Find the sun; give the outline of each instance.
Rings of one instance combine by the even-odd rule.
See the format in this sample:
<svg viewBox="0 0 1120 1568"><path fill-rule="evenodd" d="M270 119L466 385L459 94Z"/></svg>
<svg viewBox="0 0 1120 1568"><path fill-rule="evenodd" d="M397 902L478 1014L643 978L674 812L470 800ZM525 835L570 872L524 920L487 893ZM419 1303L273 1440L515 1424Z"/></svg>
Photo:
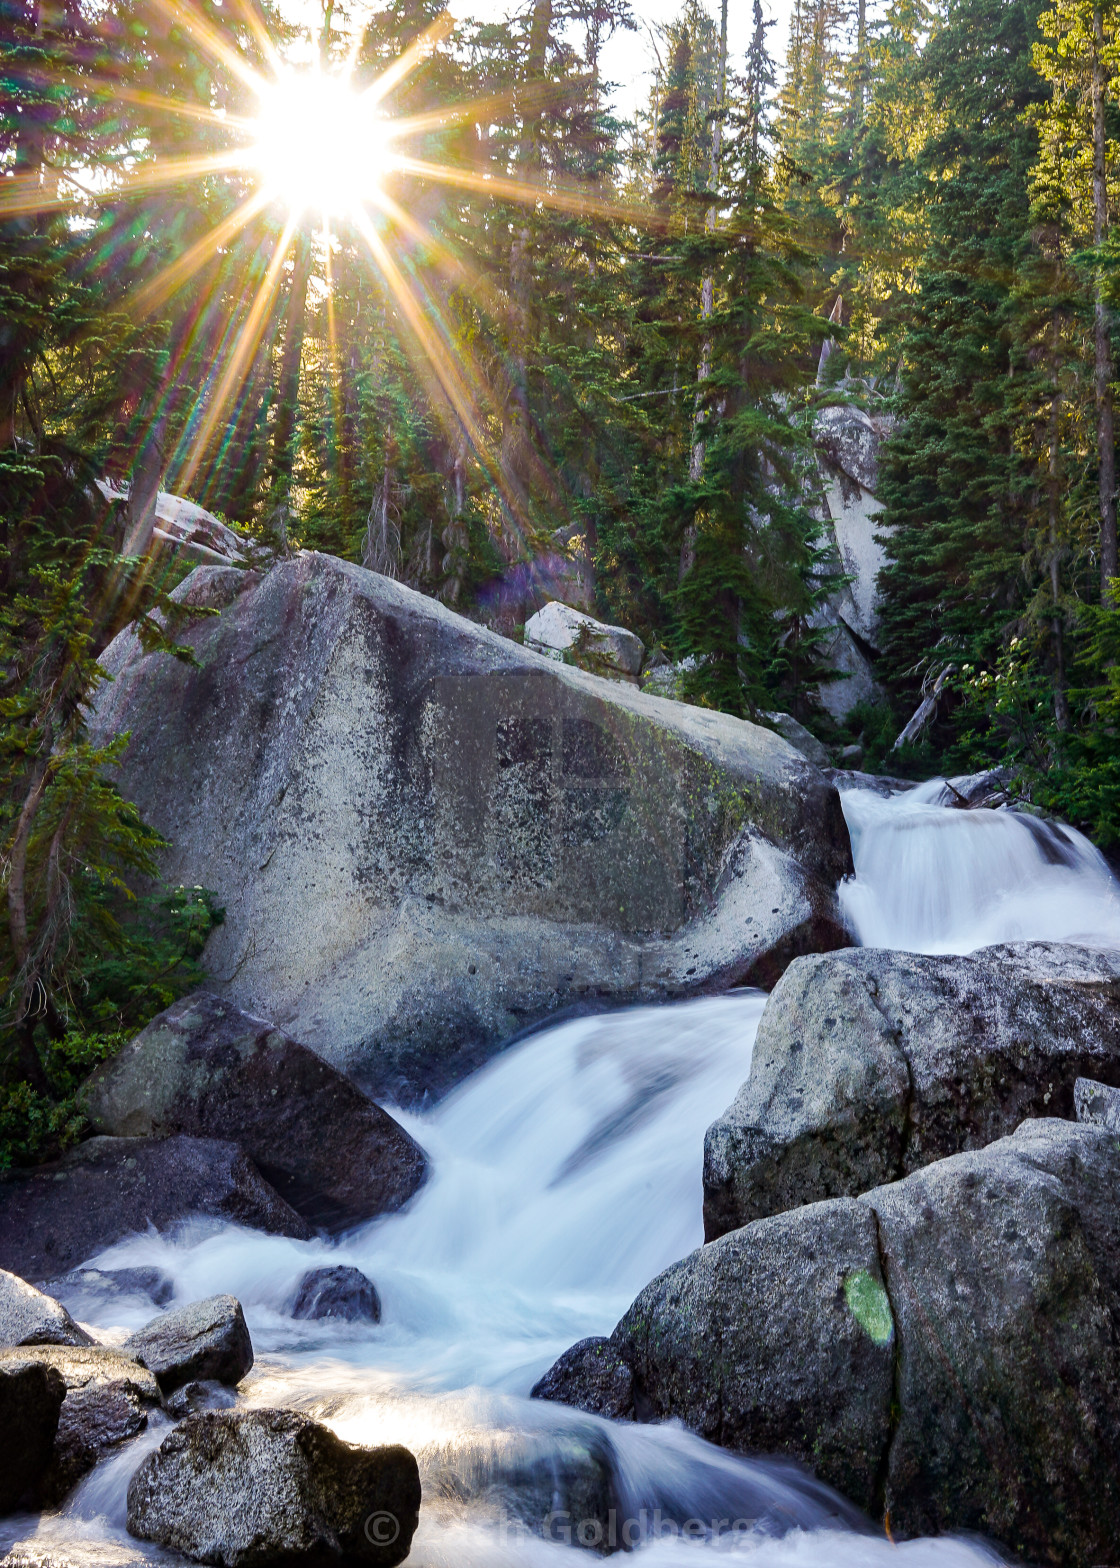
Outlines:
<svg viewBox="0 0 1120 1568"><path fill-rule="evenodd" d="M285 203L293 215L313 210L326 218L354 213L380 192L383 178L393 164L391 125L378 111L375 95L354 91L345 77L309 70L289 72L260 89L260 104L249 161L257 171L264 193Z"/></svg>

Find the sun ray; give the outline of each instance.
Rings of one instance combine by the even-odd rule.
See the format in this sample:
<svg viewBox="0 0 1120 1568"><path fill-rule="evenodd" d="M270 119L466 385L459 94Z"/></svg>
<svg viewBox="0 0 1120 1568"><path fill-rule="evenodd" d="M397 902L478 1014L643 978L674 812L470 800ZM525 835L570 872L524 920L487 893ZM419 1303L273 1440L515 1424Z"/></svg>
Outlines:
<svg viewBox="0 0 1120 1568"><path fill-rule="evenodd" d="M233 7L247 25L271 72L275 75L283 69L282 59L264 23L251 0L232 0Z"/></svg>
<svg viewBox="0 0 1120 1568"><path fill-rule="evenodd" d="M235 148L216 153L163 159L128 172L102 192L82 188L86 195L99 202L115 202L126 196L219 172L232 172L246 167L246 148ZM38 175L24 177L11 177L0 181L0 218L73 208L72 200L48 192ZM65 171L58 171L57 178L70 180Z"/></svg>
<svg viewBox="0 0 1120 1568"><path fill-rule="evenodd" d="M403 139L467 122L509 114L514 96L509 90L482 97L453 102L426 112L394 119L394 133ZM528 84L518 92L518 99L522 107L538 107L552 100L556 94L552 84Z"/></svg>
<svg viewBox="0 0 1120 1568"><path fill-rule="evenodd" d="M149 315L168 299L194 275L198 267L251 222L267 206L268 196L258 189L221 222L213 227L174 261L170 263L131 296L129 303L130 313L137 319Z"/></svg>
<svg viewBox="0 0 1120 1568"><path fill-rule="evenodd" d="M407 279L365 212L358 209L353 216L354 223L369 249L452 408L479 457L492 469L495 465L488 459L488 441L477 412L475 400L454 360L432 324L433 314L423 308L417 300Z"/></svg>
<svg viewBox="0 0 1120 1568"><path fill-rule="evenodd" d="M426 56L430 53L455 29L455 18L445 9L365 91L365 97L372 105L380 102L406 77L412 73Z"/></svg>
<svg viewBox="0 0 1120 1568"><path fill-rule="evenodd" d="M226 406L238 392L252 354L256 351L264 317L275 295L279 275L286 261L293 237L298 226L298 219L293 216L287 222L247 316L238 333L230 357L217 388L211 398L180 476L179 483L184 488L188 486L196 473L213 432Z"/></svg>
<svg viewBox="0 0 1120 1568"><path fill-rule="evenodd" d="M131 87L107 77L91 82L73 80L61 83L76 90L98 92L114 102L123 102L175 117L216 126L223 129L251 133L254 123L251 117L230 114L203 104L195 104L181 99L171 98L147 89Z"/></svg>
<svg viewBox="0 0 1120 1568"><path fill-rule="evenodd" d="M255 93L259 93L264 80L260 74L212 23L185 0L159 0L158 9L174 18L214 60L224 65Z"/></svg>
<svg viewBox="0 0 1120 1568"><path fill-rule="evenodd" d="M470 191L510 200L526 205L540 205L579 216L594 216L616 221L639 222L649 227L649 212L635 205L597 196L585 187L540 184L493 173L434 163L416 158L402 152L395 157L395 167L404 172Z"/></svg>

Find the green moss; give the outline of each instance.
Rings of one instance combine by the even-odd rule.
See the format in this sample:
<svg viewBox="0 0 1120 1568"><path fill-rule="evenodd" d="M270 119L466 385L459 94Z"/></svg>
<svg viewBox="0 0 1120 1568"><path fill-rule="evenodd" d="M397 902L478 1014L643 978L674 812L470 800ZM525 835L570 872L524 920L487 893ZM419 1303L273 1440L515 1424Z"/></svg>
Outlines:
<svg viewBox="0 0 1120 1568"><path fill-rule="evenodd" d="M848 1307L859 1324L868 1334L876 1345L886 1345L892 1338L894 1329L893 1320L889 1299L883 1285L864 1269L849 1274L844 1281L844 1292Z"/></svg>

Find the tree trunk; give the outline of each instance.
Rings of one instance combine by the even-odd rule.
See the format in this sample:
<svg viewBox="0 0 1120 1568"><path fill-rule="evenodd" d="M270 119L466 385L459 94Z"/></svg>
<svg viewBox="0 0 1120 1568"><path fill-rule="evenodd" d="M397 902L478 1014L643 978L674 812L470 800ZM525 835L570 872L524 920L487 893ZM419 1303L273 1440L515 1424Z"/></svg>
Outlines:
<svg viewBox="0 0 1120 1568"><path fill-rule="evenodd" d="M510 250L510 388L503 419L502 466L511 505L520 514L514 519L520 531L529 520L530 414L528 392L528 359L532 333L531 278L532 226L527 219L514 233ZM528 186L540 172L542 161L543 111L533 96L546 74L548 45L552 23L552 0L534 0L526 72L526 99L517 162L518 176ZM526 212L533 210L527 202Z"/></svg>
<svg viewBox="0 0 1120 1568"><path fill-rule="evenodd" d="M122 555L144 556L151 546L156 519L156 507L165 467L167 426L166 400L159 389L160 406L151 420L132 471L130 489L125 511L125 523Z"/></svg>
<svg viewBox="0 0 1120 1568"><path fill-rule="evenodd" d="M1056 727L1061 731L1069 729L1069 712L1064 661L1064 636L1060 600L1059 545L1060 479L1060 392L1058 372L1059 324L1056 312L1053 319L1052 390L1049 439L1048 484L1048 526L1050 551L1049 570L1053 606L1052 627L1054 667L1054 711Z"/></svg>
<svg viewBox="0 0 1120 1568"><path fill-rule="evenodd" d="M1120 572L1118 561L1114 423L1113 417L1111 336L1109 314L1104 300L1102 275L1098 268L1094 317L1095 387L1099 473L1101 597L1104 603L1108 602L1110 583ZM1104 43L1102 5L1096 4L1093 13L1092 96L1094 241L1097 248L1103 244L1108 230L1104 104L1106 77L1103 55Z"/></svg>
<svg viewBox="0 0 1120 1568"><path fill-rule="evenodd" d="M295 454L294 448L303 347L306 323L306 305L312 265L312 250L309 237L302 230L296 235L292 278L289 293L284 345L281 360L277 413L274 428L269 492L272 510L269 527L280 547L286 548Z"/></svg>
<svg viewBox="0 0 1120 1568"><path fill-rule="evenodd" d="M719 54L717 69L715 112L713 118L709 163L709 190L715 194L720 176L722 122L726 85L728 12L728 0L722 0ZM693 421L693 437L690 455L689 481L698 484L703 475L706 446L704 431L707 419L703 404L703 386L711 378L712 358L712 341L706 338L703 342L697 372L697 389ZM696 528L694 524L686 527L681 549L679 580L683 580L695 562ZM714 307L714 279L710 268L704 275L701 294L701 320L709 321ZM716 225L716 206L713 201L706 216L705 228L713 233Z"/></svg>

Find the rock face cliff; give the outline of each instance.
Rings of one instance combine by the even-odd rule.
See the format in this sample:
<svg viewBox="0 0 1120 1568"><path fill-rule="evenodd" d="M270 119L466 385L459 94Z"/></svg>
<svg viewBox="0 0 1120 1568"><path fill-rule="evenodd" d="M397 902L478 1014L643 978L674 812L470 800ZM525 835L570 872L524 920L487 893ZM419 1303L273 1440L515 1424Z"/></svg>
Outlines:
<svg viewBox="0 0 1120 1568"><path fill-rule="evenodd" d="M103 660L110 674L92 719L95 738L130 732L119 785L170 841L165 875L214 889L227 912L206 953L212 985L239 1005L273 1020L374 1091L410 1098L448 1086L519 1029L570 1006L687 994L744 982L772 984L797 953L848 944L835 905L835 882L852 868L848 838L835 788L778 736L743 721L657 699L526 651L389 580L321 554L303 553L263 574L202 566L176 591L181 599L212 610L185 631L198 665L144 653L130 633L118 638Z"/></svg>
<svg viewBox="0 0 1120 1568"><path fill-rule="evenodd" d="M882 507L878 497L880 445L892 428L889 414L870 413L850 402L822 407L814 416L812 432L821 489L820 515L846 584L822 606L814 621L827 632L822 652L839 676L820 685L821 702L834 718L841 719L858 703L878 700L883 694L875 678L873 660L880 642L878 574L888 558L880 538L884 525L874 520Z"/></svg>

